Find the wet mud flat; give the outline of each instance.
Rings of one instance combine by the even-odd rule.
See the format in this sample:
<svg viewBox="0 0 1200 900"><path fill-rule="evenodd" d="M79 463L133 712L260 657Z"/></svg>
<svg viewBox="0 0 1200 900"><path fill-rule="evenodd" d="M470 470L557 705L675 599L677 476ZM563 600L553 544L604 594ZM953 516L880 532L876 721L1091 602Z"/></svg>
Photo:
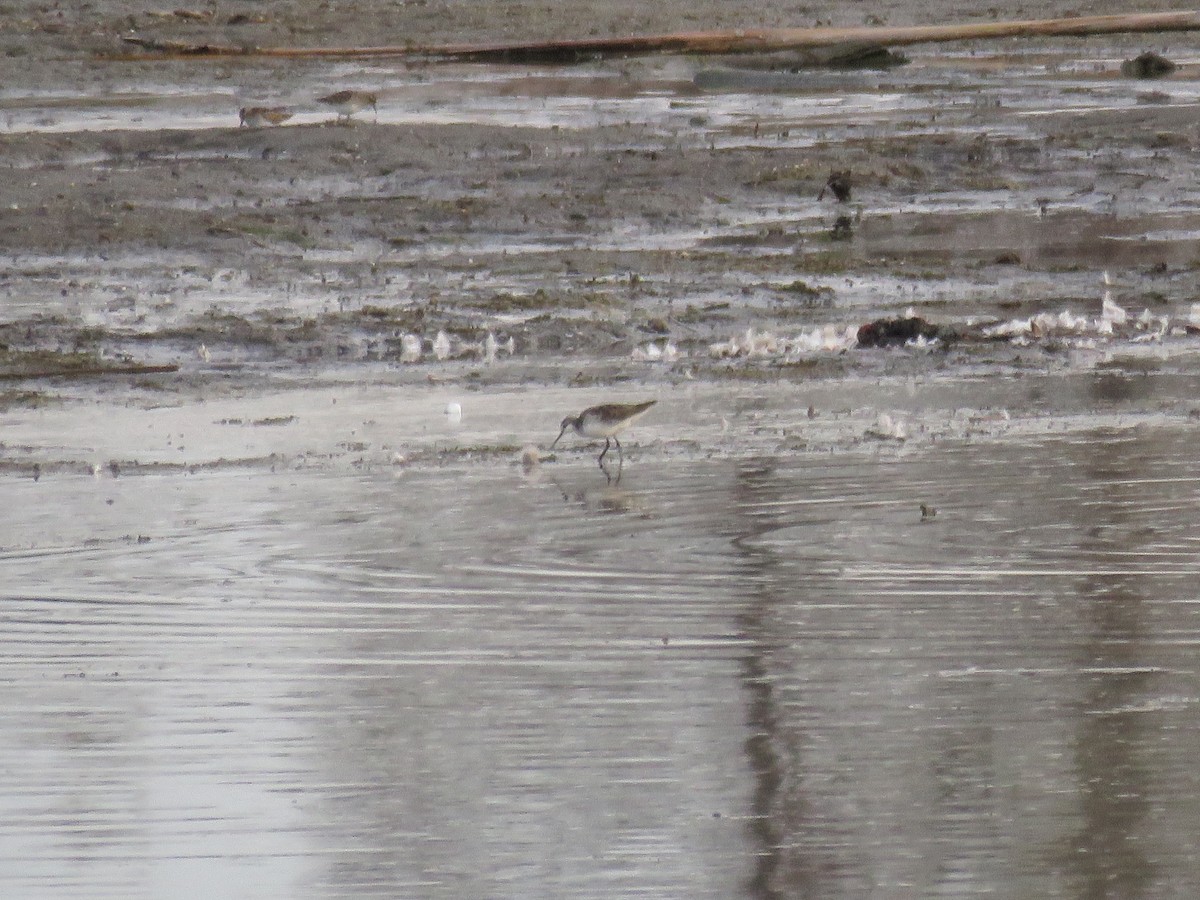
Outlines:
<svg viewBox="0 0 1200 900"><path fill-rule="evenodd" d="M0 222L0 603L0 681L7 689L0 880L19 896L261 896L613 896L926 896L977 893L1170 897L1200 881L1193 849L1198 624L1194 615L1197 386L1198 65L1185 36L1154 39L1179 68L1153 82L1122 77L1121 63L1147 47L1146 37L911 48L907 65L877 70L797 69L778 60L651 58L560 68L364 63L118 62L96 58L129 28L171 39L376 44L379 28L403 26L421 42L572 33L579 9L420 4L168 12L104 4L61 16L30 8L1 30L0 167L8 173ZM563 417L596 402L659 399L627 436L620 479L606 479L583 441L545 452ZM686 11L717 24L794 24L795 11L722 4ZM341 87L377 91L379 108L340 125L315 99ZM587 28L665 30L691 22L635 4ZM281 128L237 128L239 106L284 105L294 114ZM885 3L871 14L899 25L915 10ZM861 9L830 9L832 24L861 24ZM896 339L858 342L864 323ZM1004 18L1070 11L1011 7ZM850 196L822 189L844 171Z"/></svg>
<svg viewBox="0 0 1200 900"><path fill-rule="evenodd" d="M280 373L303 379L335 366L356 365L366 380L397 366L494 357L487 346L533 367L580 359L669 361L675 374L719 378L764 368L743 358L758 355L836 375L859 366L829 334L910 311L944 328L962 329L1049 314L1098 319L1104 292L1129 315L1127 333L1097 334L1087 326L1043 329L1032 340L1050 359L1095 336L1102 351L1190 325L1196 266L1196 68L1183 54L1173 75L1154 82L1125 78L1119 68L1141 45L1112 40L911 50L909 64L880 70L792 70L777 60L648 58L567 68L89 61L89 77L56 89L10 90L0 162L13 174L0 220L4 243L3 372L42 374L47 354L68 354L67 367L132 364L180 366L171 384L214 390ZM342 126L314 98L338 87L370 88L380 96L379 111ZM295 112L282 128L237 128L237 108L276 103ZM849 173L847 201L818 197L834 172ZM753 352L787 344L812 353Z"/></svg>

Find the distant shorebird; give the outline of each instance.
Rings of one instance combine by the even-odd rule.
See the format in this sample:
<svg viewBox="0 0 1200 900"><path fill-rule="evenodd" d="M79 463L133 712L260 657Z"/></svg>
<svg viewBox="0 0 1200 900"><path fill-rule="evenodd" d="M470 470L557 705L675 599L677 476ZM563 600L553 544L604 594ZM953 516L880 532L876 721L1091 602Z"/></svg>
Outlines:
<svg viewBox="0 0 1200 900"><path fill-rule="evenodd" d="M634 404L606 404L587 408L577 416L568 416L562 420L560 433L549 449L553 449L569 428L584 438L605 438L605 446L598 458L599 467L608 475L604 467L604 458L608 451L611 443L615 443L618 451L619 469L623 466L623 455L621 445L615 436L638 419L658 401L652 400Z"/></svg>
<svg viewBox="0 0 1200 900"><path fill-rule="evenodd" d="M292 118L293 113L285 107L242 107L239 111L239 127L253 127L276 126Z"/></svg>
<svg viewBox="0 0 1200 900"><path fill-rule="evenodd" d="M851 199L852 187L851 172L847 170L832 172L818 195L818 201L822 200L827 190L831 192L839 203L845 203Z"/></svg>
<svg viewBox="0 0 1200 900"><path fill-rule="evenodd" d="M1147 51L1132 59L1123 61L1119 67L1123 76L1144 79L1162 78L1174 72L1178 67L1174 62L1152 51Z"/></svg>
<svg viewBox="0 0 1200 900"><path fill-rule="evenodd" d="M349 122L355 113L370 108L375 111L377 119L377 94L370 92L351 90L344 90L318 98L318 102L332 108L338 115L338 120Z"/></svg>

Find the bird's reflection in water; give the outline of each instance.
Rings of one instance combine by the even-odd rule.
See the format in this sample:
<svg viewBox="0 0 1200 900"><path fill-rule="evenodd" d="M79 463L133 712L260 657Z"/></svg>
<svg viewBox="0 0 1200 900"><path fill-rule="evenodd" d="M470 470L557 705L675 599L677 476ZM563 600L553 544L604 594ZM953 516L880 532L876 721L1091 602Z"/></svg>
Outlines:
<svg viewBox="0 0 1200 900"><path fill-rule="evenodd" d="M830 239L837 241L847 241L853 238L854 230L854 226L852 216L842 214L837 217L830 231Z"/></svg>
<svg viewBox="0 0 1200 900"><path fill-rule="evenodd" d="M644 492L633 491L620 487L620 479L614 479L613 483L585 483L567 484L557 479L546 477L559 491L564 503L578 505L587 512L600 515L611 514L628 514L643 518L652 518L653 511Z"/></svg>
<svg viewBox="0 0 1200 900"><path fill-rule="evenodd" d="M566 481L548 473L541 463L545 461L537 448L529 447L523 449L520 459L520 478L529 485L552 484L566 504L579 504L586 511L599 514L633 514L645 518L652 517L645 493L621 488L623 474L620 469L604 483L589 477Z"/></svg>

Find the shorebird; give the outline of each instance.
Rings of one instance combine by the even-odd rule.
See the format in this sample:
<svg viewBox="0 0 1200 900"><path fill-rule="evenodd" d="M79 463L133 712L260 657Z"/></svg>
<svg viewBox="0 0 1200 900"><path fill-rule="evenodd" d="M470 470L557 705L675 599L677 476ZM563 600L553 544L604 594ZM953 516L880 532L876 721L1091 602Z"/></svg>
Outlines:
<svg viewBox="0 0 1200 900"><path fill-rule="evenodd" d="M642 416L657 401L651 400L640 403L630 404L606 404L587 408L577 416L567 416L562 421L559 435L551 445L552 450L568 429L573 429L580 436L590 438L605 438L605 445L598 458L598 463L602 471L608 474L604 466L604 458L610 447L610 442L615 444L618 451L619 471L623 463L623 453L616 435Z"/></svg>
<svg viewBox="0 0 1200 900"><path fill-rule="evenodd" d="M348 123L354 114L367 108L373 109L377 115L377 97L375 93L353 90L343 90L332 94L318 98L318 102L332 108L338 115L338 121L344 120Z"/></svg>
<svg viewBox="0 0 1200 900"><path fill-rule="evenodd" d="M1121 74L1127 77L1143 79L1161 78L1172 73L1178 68L1175 63L1152 51L1147 51L1132 59L1123 61L1120 66Z"/></svg>
<svg viewBox="0 0 1200 900"><path fill-rule="evenodd" d="M293 117L293 113L284 107L242 107L239 111L239 127L259 127L279 125Z"/></svg>
<svg viewBox="0 0 1200 900"><path fill-rule="evenodd" d="M822 200L827 190L831 192L839 203L844 203L850 201L852 190L851 172L849 170L832 172L818 195L818 201Z"/></svg>

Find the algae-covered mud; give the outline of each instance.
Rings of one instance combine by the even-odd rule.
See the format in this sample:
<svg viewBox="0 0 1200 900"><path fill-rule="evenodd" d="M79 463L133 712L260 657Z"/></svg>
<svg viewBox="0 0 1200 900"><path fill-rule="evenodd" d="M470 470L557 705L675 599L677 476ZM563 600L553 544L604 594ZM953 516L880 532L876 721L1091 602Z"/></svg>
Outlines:
<svg viewBox="0 0 1200 900"><path fill-rule="evenodd" d="M1200 269L1200 61L1188 34L913 46L881 68L805 68L784 57L647 57L556 68L379 61L122 60L124 35L199 43L340 46L568 37L739 26L897 24L1075 14L1069 4L1013 4L965 13L946 4L804 5L432 3L10 4L0 22L0 580L2 735L0 886L15 897L669 897L1192 896L1200 882L1194 760L1200 715L1195 605ZM659 400L621 439L623 465L596 466L601 444L570 435L549 451L563 418L596 403ZM317 99L344 89L374 93L377 102L344 121ZM1132 78L1123 63L1151 49L1177 66L1159 79Z"/></svg>

